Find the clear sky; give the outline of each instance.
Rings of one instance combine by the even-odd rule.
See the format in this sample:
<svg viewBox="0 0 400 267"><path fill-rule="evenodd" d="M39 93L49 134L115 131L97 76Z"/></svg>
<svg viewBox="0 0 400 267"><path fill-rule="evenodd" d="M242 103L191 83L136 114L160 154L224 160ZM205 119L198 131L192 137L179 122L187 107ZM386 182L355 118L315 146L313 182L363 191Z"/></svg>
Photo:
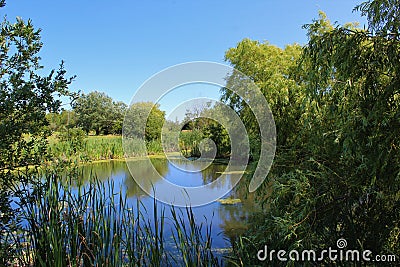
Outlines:
<svg viewBox="0 0 400 267"><path fill-rule="evenodd" d="M129 103L134 91L149 77L167 67L189 61L213 61L223 63L225 51L245 38L269 42L283 48L286 44L299 43L304 45L307 41L306 32L300 27L318 17L318 10L325 11L332 22L337 21L341 24L356 21L365 24L365 19L360 17L359 13L353 13L352 9L362 1L344 0L293 0L287 1L269 0L257 1L179 0L137 1L131 0L115 1L93 0L67 1L45 0L8 0L5 8L0 9L0 16L7 15L8 20L15 21L16 15L26 20L30 18L35 26L42 29L43 48L41 52L42 64L48 69L57 67L61 60L65 60L65 67L70 75L78 75L71 87L72 90L80 90L86 93L94 90L103 91L114 99Z"/></svg>

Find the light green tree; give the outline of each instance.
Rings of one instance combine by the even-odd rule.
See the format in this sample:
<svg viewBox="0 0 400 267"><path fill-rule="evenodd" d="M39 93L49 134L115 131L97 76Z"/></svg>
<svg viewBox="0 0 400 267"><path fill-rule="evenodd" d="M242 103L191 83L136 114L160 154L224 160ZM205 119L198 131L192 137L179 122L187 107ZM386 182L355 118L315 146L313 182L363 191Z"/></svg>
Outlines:
<svg viewBox="0 0 400 267"><path fill-rule="evenodd" d="M154 104L150 102L138 102L138 103L131 104L127 110L124 122L124 135L128 137L143 138L147 141L153 141L160 140L161 136L162 127L164 123L165 119L165 112L160 110L159 104ZM145 129L141 128L145 124Z"/></svg>
<svg viewBox="0 0 400 267"><path fill-rule="evenodd" d="M399 123L400 113L399 90L400 86L399 69L400 40L399 33L400 1L375 0L366 2L356 7L369 20L368 29L357 29L354 24L332 25L324 14L305 27L308 31L309 41L304 49L296 70L290 75L295 83L306 90L294 99L294 114L300 112L299 116L291 116L290 102L286 109L288 113L288 124L295 127L282 129L283 119L273 101L271 105L277 124L278 140L277 154L266 186L258 191L267 212L239 244L237 255L243 262L257 264L253 256L257 249L266 244L271 244L284 250L323 249L334 246L339 238L347 239L347 247L362 251L368 249L375 254L389 254L400 255L399 239L400 205L399 199L400 185ZM286 139L282 137L281 131L287 131ZM258 73L253 70L249 74L257 77ZM253 69L254 62L248 64Z"/></svg>
<svg viewBox="0 0 400 267"><path fill-rule="evenodd" d="M244 39L235 47L228 50L225 55L225 60L231 64L235 69L239 71L228 77L226 88L222 89L222 100L224 101L237 111L247 130L251 141L251 152L253 157L257 158L260 143L259 132L259 127L252 111L243 99L242 99L231 90L240 91L236 88L241 86L241 78L243 74L249 77L259 88L265 97L273 114L277 130L277 149L284 149L292 143L296 138L297 134L294 129L301 127L300 123L300 119L302 115L301 107L303 104L305 93L304 87L300 86L294 78L294 74L297 68L297 61L300 57L302 50L301 46L296 44L287 46L283 49L265 42L266 43Z"/></svg>

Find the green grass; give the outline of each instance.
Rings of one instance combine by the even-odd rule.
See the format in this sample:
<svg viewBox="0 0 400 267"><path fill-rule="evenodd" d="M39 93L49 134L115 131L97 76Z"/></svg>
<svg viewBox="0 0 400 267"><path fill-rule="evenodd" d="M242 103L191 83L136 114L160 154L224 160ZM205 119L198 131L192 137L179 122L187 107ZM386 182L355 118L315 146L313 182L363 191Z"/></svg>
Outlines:
<svg viewBox="0 0 400 267"><path fill-rule="evenodd" d="M122 136L103 136L101 137L87 137L85 145L83 149L86 154L91 160L107 159L124 158L124 153L122 145Z"/></svg>
<svg viewBox="0 0 400 267"><path fill-rule="evenodd" d="M122 136L89 136L84 139L79 146L74 146L74 143L70 141L63 141L53 137L49 141L49 146L48 148L51 155L56 158L63 159L69 159L75 157L80 161L95 160L110 159L123 158L124 156L122 144Z"/></svg>
<svg viewBox="0 0 400 267"><path fill-rule="evenodd" d="M125 141L130 148L128 153L123 149L122 140L122 136L111 135L103 136L87 136L80 140L64 140L60 137L60 133L56 133L48 138L48 150L53 159L68 161L76 161L81 162L114 159L118 159L144 156L148 154L153 155L159 154L163 152L163 148L160 141L151 141L146 143L146 151L142 146L140 140L134 138L126 139ZM192 132L181 132L179 138L179 145L171 143L171 136L165 136L164 139L167 147L165 152L176 152L180 150L185 156L200 156L198 145L202 137L198 131Z"/></svg>
<svg viewBox="0 0 400 267"><path fill-rule="evenodd" d="M131 157L143 156L147 154L157 154L162 152L162 147L160 142L154 141L147 143L147 153L142 147L139 140L133 139L127 140L129 146L133 148L131 154L126 154L123 148L121 136L87 136L78 146L70 141L63 141L54 136L49 139L49 144L48 149L53 158L60 160L68 160L75 159L78 161L91 161L113 159L119 159Z"/></svg>

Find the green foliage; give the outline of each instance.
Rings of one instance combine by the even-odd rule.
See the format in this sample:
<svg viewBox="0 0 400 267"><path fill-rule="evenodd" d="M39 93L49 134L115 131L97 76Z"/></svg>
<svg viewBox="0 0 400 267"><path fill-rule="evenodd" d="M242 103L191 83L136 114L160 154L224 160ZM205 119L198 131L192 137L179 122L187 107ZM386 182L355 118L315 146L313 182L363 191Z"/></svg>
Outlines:
<svg viewBox="0 0 400 267"><path fill-rule="evenodd" d="M39 164L44 155L41 148L31 149L36 146L42 146L47 133L44 128L47 124L45 117L46 112L59 110L61 102L52 96L68 94L67 87L70 81L65 78L65 71L62 64L57 72L53 71L47 76L43 77L37 73L42 67L39 60L38 54L42 46L40 39L40 30L35 30L31 21L25 22L21 19L17 19L16 23L13 24L7 21L2 21L1 28L0 41L1 45L0 62L0 134L1 138L0 147L0 168L11 168L22 165ZM20 150L36 151L36 154L25 157L20 157ZM24 135L30 135L29 139L24 138Z"/></svg>
<svg viewBox="0 0 400 267"><path fill-rule="evenodd" d="M144 156L148 154L158 154L163 152L170 151L168 152L178 151L178 149L168 144L165 151L164 151L160 140L157 140L146 142L146 147L141 146L142 142L136 138L130 138L126 140L127 144L132 148L130 154L122 148L122 136L86 136L82 130L78 128L74 128L70 129L70 133L66 132L61 133L55 137L49 142L48 149L50 155L54 161L64 161L81 162L114 159L119 159Z"/></svg>
<svg viewBox="0 0 400 267"><path fill-rule="evenodd" d="M230 152L230 141L228 133L224 127L219 123L215 121L211 120L203 130L203 133L204 137L209 138L215 143L217 150L217 152L216 157L220 158L224 157L229 156Z"/></svg>
<svg viewBox="0 0 400 267"><path fill-rule="evenodd" d="M161 153L163 152L163 148L161 143L160 140L154 140L152 141L146 142L146 147L148 155L149 154L156 154Z"/></svg>
<svg viewBox="0 0 400 267"><path fill-rule="evenodd" d="M148 142L162 139L161 138L161 132L165 119L165 112L159 109L159 104L154 104L150 102L141 102L132 104L128 109L126 113L124 124L124 135L128 137L138 138L146 140ZM145 126L145 129L142 129L141 126Z"/></svg>
<svg viewBox="0 0 400 267"><path fill-rule="evenodd" d="M163 145L164 143L164 152L175 152L179 151L179 144L175 141L179 139L179 135L180 133L178 130L181 124L177 121L174 122L166 119L163 131L162 140Z"/></svg>
<svg viewBox="0 0 400 267"><path fill-rule="evenodd" d="M65 131L66 129L75 127L77 124L77 117L76 113L72 110L62 110L61 113L54 112L46 114L46 118L49 123L48 127L50 131L55 132Z"/></svg>
<svg viewBox="0 0 400 267"><path fill-rule="evenodd" d="M212 103L211 101L203 103L201 102L195 104L189 109L187 109L185 113L185 117L182 121L186 122L183 128L185 130L195 130L193 129L199 130L203 129L208 125L209 121L208 119L203 116L207 111L210 116L210 114L212 109L211 105Z"/></svg>
<svg viewBox="0 0 400 267"><path fill-rule="evenodd" d="M180 135L179 136L179 144L180 150L186 158L187 157L201 157L200 152L199 145L201 141L203 138L203 134L201 130L193 129L195 130L187 130L181 131Z"/></svg>
<svg viewBox="0 0 400 267"><path fill-rule="evenodd" d="M231 145L229 136L228 132L224 126L234 125L234 122L229 121L229 116L225 114L221 106L222 104L217 103L211 107L210 105L201 112L201 116L203 116L198 119L203 122L197 124L201 125L204 138L208 138L212 140L215 144L217 150L216 157L221 158L229 156L231 149ZM209 118L216 118L212 119Z"/></svg>
<svg viewBox="0 0 400 267"><path fill-rule="evenodd" d="M277 142L282 147L289 146L297 136L296 129L301 128L300 119L302 115L302 107L305 95L304 91L304 87L300 86L293 77L296 68L296 60L300 57L302 49L299 45L288 45L284 49L265 43L244 39L234 48L229 49L225 55L225 60L231 63L234 68L250 78L260 89L267 101L273 114L277 130ZM226 88L222 88L222 100L224 101L237 111L248 132L251 142L251 153L256 159L259 148L255 145L259 144L259 126L252 112L246 102L237 95L232 92L237 86L241 87L240 75L234 74L228 77Z"/></svg>
<svg viewBox="0 0 400 267"><path fill-rule="evenodd" d="M16 182L15 169L31 166L39 166L47 157L47 137L49 133L46 127L48 123L45 117L47 112L55 112L59 110L61 103L56 97L69 95L68 86L72 79L65 79L66 72L62 63L57 71L52 70L48 76L40 76L42 67L38 55L42 46L40 39L40 30L35 29L30 21L25 22L18 17L15 23L5 20L1 23L0 40L0 213L1 217L0 222L0 264L5 266L7 261L15 251L15 247L11 246L8 233L17 230L19 221L16 211L11 205L13 196L15 192L11 189ZM0 1L0 7L4 7L5 1Z"/></svg>
<svg viewBox="0 0 400 267"><path fill-rule="evenodd" d="M64 160L75 159L78 161L99 160L123 158L128 155L124 155L122 145L122 140L121 136L105 136L95 137L82 135L82 130L76 129L69 133L67 132L61 133L58 138L49 144L49 152L55 160ZM138 155L129 155L133 156L142 155L141 151L137 151ZM134 141L131 141L132 145L134 145Z"/></svg>
<svg viewBox="0 0 400 267"><path fill-rule="evenodd" d="M85 143L85 140L84 140L86 136L83 130L79 128L73 128L63 132L61 132L59 136L59 140L62 142L69 142L75 154L78 150L82 149Z"/></svg>
<svg viewBox="0 0 400 267"><path fill-rule="evenodd" d="M77 116L77 125L88 133L91 131L95 131L97 136L101 133L105 134L118 133L120 134L122 130L122 123L124 114L126 110L126 105L121 102L114 102L112 98L103 93L97 91L93 91L86 95L83 94L73 102L73 109Z"/></svg>
<svg viewBox="0 0 400 267"><path fill-rule="evenodd" d="M379 21L380 27L374 23L368 27L376 32L338 27L331 31L318 35L312 35L304 53L305 60L309 60L308 78L310 82L309 93L320 116L313 118L315 126L315 134L324 138L310 140L311 144L316 141L324 146L313 144L313 153L317 155L316 159L325 169L324 173L332 184L330 189L331 201L324 200L320 205L330 206L338 205L337 213L342 213L341 220L335 219L329 229L338 236L350 236L354 247L374 249L378 253L400 253L399 244L387 244L388 240L400 221L398 195L399 189L399 164L400 156L398 147L400 143L399 128L400 103L398 98L400 85L399 72L399 60L400 44L398 36L399 28L390 26L394 21L386 20L387 26L380 16L386 14L388 6L379 4L379 9L368 10L368 6L375 6L382 1L370 1L369 4L362 4L363 10ZM400 14L398 8L385 1L396 14L397 18ZM388 33L388 29L398 31ZM334 178L340 180L333 183ZM324 215L321 219L327 219Z"/></svg>
<svg viewBox="0 0 400 267"><path fill-rule="evenodd" d="M355 10L360 11L362 15L367 17L369 23L368 24L369 31L372 33L376 33L379 35L389 36L392 38L399 38L398 34L400 31L400 23L399 12L400 0L377 0L373 1L369 0L355 7Z"/></svg>
<svg viewBox="0 0 400 267"><path fill-rule="evenodd" d="M389 254L400 255L399 237L400 207L400 171L399 134L400 130L399 65L400 43L398 21L400 14L398 1L377 1L365 2L356 8L370 20L368 30L356 29L353 24L333 27L322 12L319 19L304 27L308 30L309 42L304 48L297 68L293 68L286 78L295 83L294 88L302 88L286 106L284 102L277 106L273 94L271 107L278 128L277 153L268 181L258 192L261 201L267 212L255 223L252 229L236 243L236 261L259 264L254 257L255 253L266 244L283 250L324 249L334 246L339 238L346 238L349 248L361 251L369 249L375 254ZM239 55L249 55L242 63L256 81L260 74L250 56L250 52L240 51ZM279 93L287 82L283 82L278 87L276 98L281 99L283 95ZM265 60L274 57L265 50L265 55L254 55ZM227 101L235 98L230 95L226 95ZM268 93L263 92L269 101Z"/></svg>
<svg viewBox="0 0 400 267"><path fill-rule="evenodd" d="M182 128L179 137L179 143L180 149L185 156L196 157L200 157L200 143L202 146L204 156L211 151L211 147L205 142L201 143L205 139L211 139L217 148L216 157L220 158L229 156L231 147L230 144L229 134L223 125L228 125L230 122L219 104L212 105L210 101L201 106L199 105L192 108L192 110L187 110L185 116L184 122L187 122Z"/></svg>

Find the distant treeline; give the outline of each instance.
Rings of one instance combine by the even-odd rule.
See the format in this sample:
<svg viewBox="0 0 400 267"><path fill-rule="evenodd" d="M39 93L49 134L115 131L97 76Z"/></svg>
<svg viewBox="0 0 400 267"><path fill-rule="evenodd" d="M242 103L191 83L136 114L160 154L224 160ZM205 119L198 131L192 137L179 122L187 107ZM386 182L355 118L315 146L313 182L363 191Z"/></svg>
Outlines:
<svg viewBox="0 0 400 267"><path fill-rule="evenodd" d="M184 123L177 121L168 121L165 117L165 111L160 110L160 105L149 102L143 102L135 103L129 106L122 102L114 100L103 92L94 91L87 94L82 94L77 97L73 103L71 110L63 110L59 112L53 112L46 114L49 130L56 133L59 141L70 142L68 151L73 151L82 147L82 133L96 135L122 135L124 119L126 119L125 132L130 134L134 138L142 138L143 132L139 125L146 125L144 133L144 137L147 142L152 142L153 152L162 151L161 140L162 127L165 123L164 136L164 141L168 143L167 148L168 151L176 151L179 149L187 156L201 156L199 145L204 138L210 138L215 142L217 150L217 157L223 157L228 156L230 151L230 140L227 132L220 122L206 118L212 116L217 118L224 119L224 114L218 105L213 106L209 103L202 106L198 106L186 111ZM172 144L172 136L179 133L179 145ZM205 152L209 151L211 147L203 147ZM150 110L149 116L143 115ZM72 147L77 144L77 149ZM160 143L155 146L155 142Z"/></svg>
<svg viewBox="0 0 400 267"><path fill-rule="evenodd" d="M159 105L153 105L152 103L148 102L137 103L130 106L120 101L115 101L109 96L102 92L94 91L87 94L81 94L73 101L71 110L63 110L60 112L47 113L46 117L49 122L49 130L61 132L69 128L79 127L88 134L93 133L96 135L121 134L124 117L127 111L131 113L135 112L139 114L148 108L152 108L152 112L149 121L150 125L148 130L150 131L148 138L153 139L158 138L154 135L154 131L159 132L165 119L165 113L159 109Z"/></svg>

